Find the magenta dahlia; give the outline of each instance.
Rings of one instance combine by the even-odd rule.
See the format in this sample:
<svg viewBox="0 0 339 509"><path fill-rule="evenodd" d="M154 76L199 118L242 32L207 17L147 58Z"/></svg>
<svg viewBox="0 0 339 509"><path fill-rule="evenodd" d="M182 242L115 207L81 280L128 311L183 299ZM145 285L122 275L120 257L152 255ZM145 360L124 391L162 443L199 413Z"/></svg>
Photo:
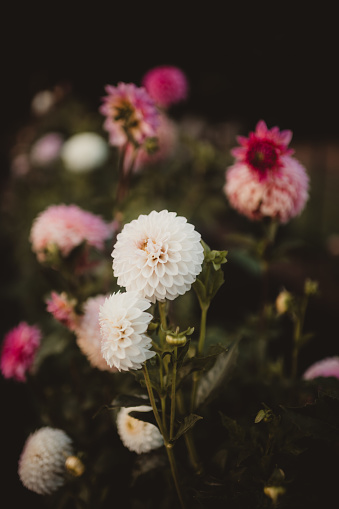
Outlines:
<svg viewBox="0 0 339 509"><path fill-rule="evenodd" d="M170 66L162 65L149 70L144 76L142 80L142 83L150 95L159 106L167 108L173 104L177 103L186 99L188 94L188 81L186 76L182 70L174 66Z"/></svg>

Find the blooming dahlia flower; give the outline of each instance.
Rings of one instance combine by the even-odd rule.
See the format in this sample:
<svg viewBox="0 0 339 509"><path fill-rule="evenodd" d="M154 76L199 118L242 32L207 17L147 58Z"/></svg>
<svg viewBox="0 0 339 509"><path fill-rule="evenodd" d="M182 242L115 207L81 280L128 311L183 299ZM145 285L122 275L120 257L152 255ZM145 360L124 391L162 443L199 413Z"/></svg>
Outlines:
<svg viewBox="0 0 339 509"><path fill-rule="evenodd" d="M142 83L150 95L159 106L166 108L187 98L188 92L188 83L186 75L184 74L182 70L174 66L167 66L165 65L156 67L148 71L144 76L142 80Z"/></svg>
<svg viewBox="0 0 339 509"><path fill-rule="evenodd" d="M108 131L110 144L114 146L122 146L129 140L138 145L142 145L147 138L156 136L156 132L159 122L159 113L154 102L143 87L138 87L133 84L120 83L115 87L108 84L105 89L108 95L103 98L103 103L100 108L100 112L106 117L104 124L104 128Z"/></svg>
<svg viewBox="0 0 339 509"><path fill-rule="evenodd" d="M157 300L163 301L167 299L172 300L188 291L198 275L201 271L204 254L200 235L186 219L166 210L159 212L153 211L148 215L141 215L135 220L125 225L123 229L118 235L112 254L114 275L118 278L118 284L124 287L129 291L135 290L143 297L153 302Z"/></svg>
<svg viewBox="0 0 339 509"><path fill-rule="evenodd" d="M310 380L314 379L318 377L334 377L339 379L339 359L338 355L333 357L329 357L321 360L315 363L308 368L303 375L304 380Z"/></svg>
<svg viewBox="0 0 339 509"><path fill-rule="evenodd" d="M65 292L59 294L52 290L50 297L46 299L47 307L47 311L53 315L55 319L71 330L74 330L77 324L77 316L74 310L76 303L76 299L70 299Z"/></svg>
<svg viewBox="0 0 339 509"><path fill-rule="evenodd" d="M117 416L117 425L118 433L124 445L130 450L139 454L148 452L163 445L163 438L158 428L154 425L150 423L142 421L129 415L132 411L147 412L153 410L149 405L135 407L121 408Z"/></svg>
<svg viewBox="0 0 339 509"><path fill-rule="evenodd" d="M236 159L235 164L227 169L226 176L225 193L232 207L253 220L259 220L266 216L278 219L281 223L285 223L302 211L308 198L309 179L305 169L292 155L293 151L287 147L292 137L291 131L280 131L276 126L269 130L264 122L260 121L257 125L255 132L250 133L249 138L237 137L241 146L231 150Z"/></svg>
<svg viewBox="0 0 339 509"><path fill-rule="evenodd" d="M7 333L4 339L1 356L0 363L1 372L5 378L12 378L20 382L26 382L26 374L30 369L32 367L37 349L39 348L42 335L40 329L36 326L29 326L26 322L22 322L17 326L15 327Z"/></svg>
<svg viewBox="0 0 339 509"><path fill-rule="evenodd" d="M85 303L83 309L83 314L79 320L78 326L75 328L76 340L79 347L82 352L87 358L92 366L104 371L118 371L115 367L110 367L104 358L101 351L101 339L99 317L100 308L104 303L107 297L106 295L99 295L89 298Z"/></svg>
<svg viewBox="0 0 339 509"><path fill-rule="evenodd" d="M64 476L65 472L65 459L73 454L72 442L69 436L62 430L49 427L43 427L31 434L27 439L20 457L19 462L18 473L21 481L26 488L41 495L51 494L64 484L65 480Z"/></svg>
<svg viewBox="0 0 339 509"><path fill-rule="evenodd" d="M63 257L68 256L73 249L84 242L100 250L104 248L104 243L112 234L112 227L105 222L102 218L84 210L75 205L62 205L52 205L37 216L33 223L30 234L30 240L32 244L32 249L37 255L39 261L44 261L46 258L46 252L50 250L58 249Z"/></svg>
<svg viewBox="0 0 339 509"><path fill-rule="evenodd" d="M123 293L117 292L108 297L100 308L99 318L101 335L101 350L103 356L110 367L114 366L120 371L124 371L141 369L143 363L155 355L155 351L150 351L151 344L151 340L145 333L152 318L152 314L144 312L151 306L149 301L139 296L137 292L129 291Z"/></svg>

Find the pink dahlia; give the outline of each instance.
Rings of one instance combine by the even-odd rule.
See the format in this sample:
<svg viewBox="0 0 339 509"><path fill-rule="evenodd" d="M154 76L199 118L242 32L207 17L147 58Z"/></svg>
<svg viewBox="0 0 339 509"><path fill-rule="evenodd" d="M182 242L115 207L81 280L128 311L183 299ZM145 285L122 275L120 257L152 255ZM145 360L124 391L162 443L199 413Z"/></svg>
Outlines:
<svg viewBox="0 0 339 509"><path fill-rule="evenodd" d="M88 299L84 305L83 314L80 318L78 325L75 330L77 344L92 366L103 371L117 372L117 369L108 365L101 352L101 336L99 318L100 307L103 305L106 299L107 295L98 295Z"/></svg>
<svg viewBox="0 0 339 509"><path fill-rule="evenodd" d="M287 147L292 135L291 131L280 131L276 126L269 131L264 122L260 120L254 133L250 133L249 138L241 137L237 138L242 147L233 148L232 153L236 159L235 164L227 169L224 190L232 207L253 220L259 220L266 216L278 219L281 223L285 223L293 217L301 213L308 198L309 179L304 167L292 156L293 150Z"/></svg>
<svg viewBox="0 0 339 509"><path fill-rule="evenodd" d="M1 356L0 363L1 372L5 378L12 378L21 382L26 382L26 374L30 369L34 361L35 354L40 345L41 337L41 330L36 326L29 326L26 322L22 322L17 326L15 327L7 333L4 339Z"/></svg>
<svg viewBox="0 0 339 509"><path fill-rule="evenodd" d="M315 363L308 368L303 375L304 380L310 380L314 379L318 377L334 377L339 379L339 359L338 355L333 357L329 357L319 361Z"/></svg>
<svg viewBox="0 0 339 509"><path fill-rule="evenodd" d="M60 294L56 292L52 291L50 298L46 300L47 306L47 311L53 315L55 319L64 325L71 330L74 330L77 324L77 316L74 310L76 303L75 299L69 299L65 291Z"/></svg>
<svg viewBox="0 0 339 509"><path fill-rule="evenodd" d="M33 223L30 235L30 241L32 244L32 249L37 255L39 261L45 261L48 250L52 252L56 249L60 251L61 255L65 258L76 247L85 241L89 245L101 250L104 248L104 242L113 234L112 226L108 225L102 218L84 210L75 205L62 205L51 205L46 210L39 214Z"/></svg>
<svg viewBox="0 0 339 509"><path fill-rule="evenodd" d="M166 65L156 67L148 71L144 76L142 80L142 83L150 95L159 106L166 108L187 98L188 92L188 81L183 71L176 67L172 66L164 66Z"/></svg>
<svg viewBox="0 0 339 509"><path fill-rule="evenodd" d="M109 134L109 141L111 145L116 146L124 145L128 140L137 145L142 145L147 138L156 136L156 132L159 122L159 113L155 104L149 95L145 88L132 84L120 83L115 87L108 84L105 88L107 95L103 99L103 103L99 110L106 118L104 123L104 127Z"/></svg>

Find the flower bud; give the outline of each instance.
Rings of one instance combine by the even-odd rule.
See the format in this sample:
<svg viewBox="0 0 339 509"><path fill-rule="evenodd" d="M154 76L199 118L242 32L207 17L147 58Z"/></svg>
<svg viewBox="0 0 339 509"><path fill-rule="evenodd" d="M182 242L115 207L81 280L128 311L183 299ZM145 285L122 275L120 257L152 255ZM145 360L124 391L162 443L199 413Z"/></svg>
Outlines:
<svg viewBox="0 0 339 509"><path fill-rule="evenodd" d="M305 295L314 295L318 293L318 282L312 280L308 278L305 281L304 287L304 291Z"/></svg>
<svg viewBox="0 0 339 509"><path fill-rule="evenodd" d="M74 456L68 456L65 462L65 466L67 470L71 475L75 477L79 477L84 473L85 469L84 465L80 459L78 457Z"/></svg>
<svg viewBox="0 0 339 509"><path fill-rule="evenodd" d="M275 306L276 304L276 309L279 315L282 314L286 313L290 308L292 301L292 294L286 290L282 290L276 299Z"/></svg>
<svg viewBox="0 0 339 509"><path fill-rule="evenodd" d="M166 335L166 339L167 343L168 343L175 346L181 346L185 344L187 339L186 336L182 336L178 335L174 334L168 334Z"/></svg>

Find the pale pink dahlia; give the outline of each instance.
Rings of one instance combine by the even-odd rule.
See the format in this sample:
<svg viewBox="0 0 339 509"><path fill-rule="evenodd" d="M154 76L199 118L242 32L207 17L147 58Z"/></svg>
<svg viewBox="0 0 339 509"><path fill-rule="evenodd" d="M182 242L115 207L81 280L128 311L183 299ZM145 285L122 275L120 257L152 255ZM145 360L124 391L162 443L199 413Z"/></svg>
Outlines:
<svg viewBox="0 0 339 509"><path fill-rule="evenodd" d="M153 211L148 215L141 215L135 220L125 225L123 229L118 235L112 254L114 275L118 278L118 284L128 291L136 291L143 297L153 302L157 300L163 301L167 299L172 300L188 291L196 279L197 275L201 272L204 254L200 235L186 219L173 212L163 210L159 212Z"/></svg>
<svg viewBox="0 0 339 509"><path fill-rule="evenodd" d="M75 311L76 299L70 299L65 292L59 293L52 291L50 297L46 301L47 307L47 311L53 315L55 319L71 330L74 330L77 324L78 319Z"/></svg>
<svg viewBox="0 0 339 509"><path fill-rule="evenodd" d="M89 298L85 303L83 309L83 314L80 318L78 325L75 330L77 344L92 366L103 371L110 371L115 372L117 369L108 365L101 352L101 338L99 318L100 307L103 305L108 295L99 295Z"/></svg>
<svg viewBox="0 0 339 509"><path fill-rule="evenodd" d="M152 318L151 314L144 311L150 307L151 303L147 300L140 297L137 292L127 292L123 293L117 292L108 297L101 307L99 316L101 335L101 350L103 356L110 367L114 366L120 371L124 371L141 369L144 362L154 356L156 353L150 350L151 346L151 338L146 335L147 328Z"/></svg>
<svg viewBox="0 0 339 509"><path fill-rule="evenodd" d="M316 362L307 369L303 375L304 380L310 380L314 379L318 377L334 377L339 379L339 359L338 355L333 357L329 357Z"/></svg>
<svg viewBox="0 0 339 509"><path fill-rule="evenodd" d="M150 95L159 106L166 108L187 98L188 92L188 81L186 76L182 70L174 66L170 66L162 65L154 68L148 71L144 76L142 80L142 83Z"/></svg>
<svg viewBox="0 0 339 509"><path fill-rule="evenodd" d="M53 493L65 483L65 476L66 472L65 463L66 459L73 454L73 447L71 439L63 430L49 427L44 427L37 430L28 437L25 444L19 460L18 473L21 481L26 488L40 495L47 495Z"/></svg>
<svg viewBox="0 0 339 509"><path fill-rule="evenodd" d="M305 169L291 154L293 151L287 147L292 135L291 131L280 131L276 126L269 131L264 122L260 121L257 125L255 133L250 133L250 138L238 137L241 147L233 148L232 153L236 159L235 164L227 169L224 190L232 207L253 220L259 220L265 217L277 218L281 223L285 223L293 217L301 213L308 198L309 179Z"/></svg>
<svg viewBox="0 0 339 509"><path fill-rule="evenodd" d="M26 382L26 375L30 370L33 364L36 352L40 345L42 335L40 329L36 326L31 326L24 322L21 323L8 332L5 337L2 348L0 363L1 372L5 378L12 378L20 382Z"/></svg>
<svg viewBox="0 0 339 509"><path fill-rule="evenodd" d="M156 130L159 124L159 113L155 104L146 90L133 84L120 83L115 87L108 84L105 89L108 95L103 98L103 103L100 108L100 112L106 117L104 127L109 134L109 141L111 145L116 146L124 145L128 140L138 145L142 145L148 138L156 136Z"/></svg>
<svg viewBox="0 0 339 509"><path fill-rule="evenodd" d="M68 256L73 249L84 242L100 250L104 249L104 242L113 234L112 227L105 222L102 218L84 210L75 205L51 205L46 210L39 214L33 223L30 235L30 241L32 244L32 249L37 255L40 262L46 260L46 252L57 249L63 257Z"/></svg>

